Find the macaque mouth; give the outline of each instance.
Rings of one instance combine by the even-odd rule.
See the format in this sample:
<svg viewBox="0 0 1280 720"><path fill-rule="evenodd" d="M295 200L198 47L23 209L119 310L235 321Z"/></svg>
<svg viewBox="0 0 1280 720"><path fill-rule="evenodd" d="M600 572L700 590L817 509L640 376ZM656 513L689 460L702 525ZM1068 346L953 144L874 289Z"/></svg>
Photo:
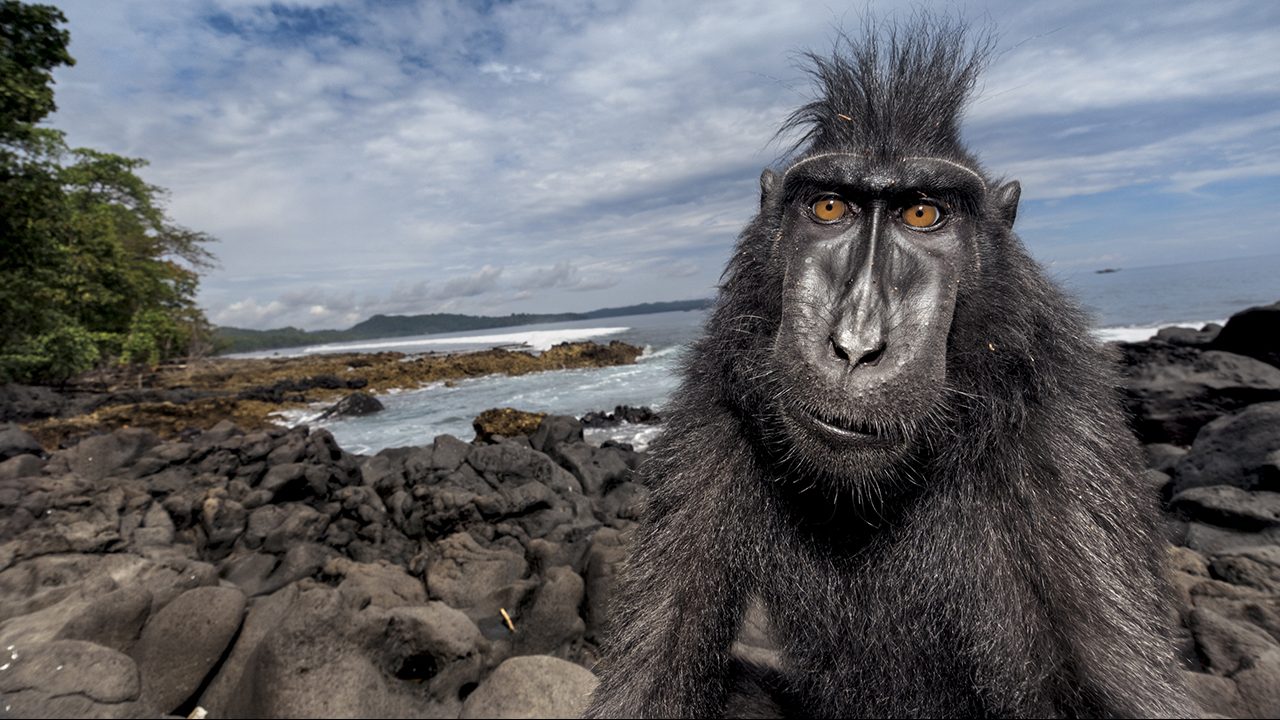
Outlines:
<svg viewBox="0 0 1280 720"><path fill-rule="evenodd" d="M805 410L802 414L809 423L821 433L845 443L854 443L867 446L894 446L900 444L901 440L896 434L866 422L832 415L818 411Z"/></svg>

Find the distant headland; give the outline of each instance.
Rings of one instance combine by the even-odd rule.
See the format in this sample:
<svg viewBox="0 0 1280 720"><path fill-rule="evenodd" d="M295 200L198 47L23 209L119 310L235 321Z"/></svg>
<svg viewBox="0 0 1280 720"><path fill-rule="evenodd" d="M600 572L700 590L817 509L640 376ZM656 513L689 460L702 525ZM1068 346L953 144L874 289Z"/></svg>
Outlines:
<svg viewBox="0 0 1280 720"><path fill-rule="evenodd" d="M324 330L308 331L293 327L259 330L225 327L215 327L214 338L218 354L226 354L297 347L307 345L407 336L468 331L546 323L586 320L667 312L709 309L715 301L707 299L645 303L574 313L540 314L519 313L502 316L481 316L446 313L411 315L375 315L345 330Z"/></svg>

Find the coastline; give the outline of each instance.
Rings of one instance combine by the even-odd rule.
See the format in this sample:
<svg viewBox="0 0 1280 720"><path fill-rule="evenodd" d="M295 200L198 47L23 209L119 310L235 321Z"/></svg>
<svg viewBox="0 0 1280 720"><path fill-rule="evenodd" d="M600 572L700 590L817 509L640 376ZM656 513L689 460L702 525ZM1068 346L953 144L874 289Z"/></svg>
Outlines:
<svg viewBox="0 0 1280 720"><path fill-rule="evenodd" d="M0 422L16 422L49 450L74 444L84 437L125 427L145 428L164 440L210 428L225 419L248 431L280 426L277 413L311 408L318 403L334 403L353 393L380 394L496 374L515 376L546 371L634 364L643 349L616 340L606 344L591 342L559 343L540 352L499 348L462 352L410 354L397 352L320 354L273 358L210 358L139 373L120 371L87 373L62 387L0 385Z"/></svg>

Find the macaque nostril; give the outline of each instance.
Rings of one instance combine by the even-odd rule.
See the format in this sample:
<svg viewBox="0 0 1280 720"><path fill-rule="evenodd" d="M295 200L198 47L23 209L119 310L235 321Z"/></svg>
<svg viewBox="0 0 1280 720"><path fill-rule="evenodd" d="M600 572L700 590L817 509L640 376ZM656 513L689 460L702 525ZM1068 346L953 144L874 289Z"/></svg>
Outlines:
<svg viewBox="0 0 1280 720"><path fill-rule="evenodd" d="M863 353L857 363L859 365L875 366L881 358L886 347L886 343L882 341L873 348Z"/></svg>
<svg viewBox="0 0 1280 720"><path fill-rule="evenodd" d="M834 337L830 337L829 342L834 356L843 362L849 363L851 359L849 353Z"/></svg>
<svg viewBox="0 0 1280 720"><path fill-rule="evenodd" d="M838 359L851 367L865 366L875 366L881 358L886 347L886 343L882 340L873 347L859 352L851 352L833 336L829 338L832 354Z"/></svg>

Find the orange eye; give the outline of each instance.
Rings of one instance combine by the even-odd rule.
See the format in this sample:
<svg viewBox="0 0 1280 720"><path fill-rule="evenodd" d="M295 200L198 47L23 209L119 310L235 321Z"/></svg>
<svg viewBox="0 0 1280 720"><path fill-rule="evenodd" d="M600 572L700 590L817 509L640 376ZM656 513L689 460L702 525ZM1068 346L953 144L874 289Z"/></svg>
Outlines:
<svg viewBox="0 0 1280 720"><path fill-rule="evenodd" d="M903 222L912 228L921 229L931 228L939 224L942 218L942 212L936 205L921 203L909 207L903 210L901 216Z"/></svg>
<svg viewBox="0 0 1280 720"><path fill-rule="evenodd" d="M811 208L814 215L818 220L825 222L833 222L840 219L848 214L848 205L843 201L835 197L826 197L818 199L814 202Z"/></svg>

